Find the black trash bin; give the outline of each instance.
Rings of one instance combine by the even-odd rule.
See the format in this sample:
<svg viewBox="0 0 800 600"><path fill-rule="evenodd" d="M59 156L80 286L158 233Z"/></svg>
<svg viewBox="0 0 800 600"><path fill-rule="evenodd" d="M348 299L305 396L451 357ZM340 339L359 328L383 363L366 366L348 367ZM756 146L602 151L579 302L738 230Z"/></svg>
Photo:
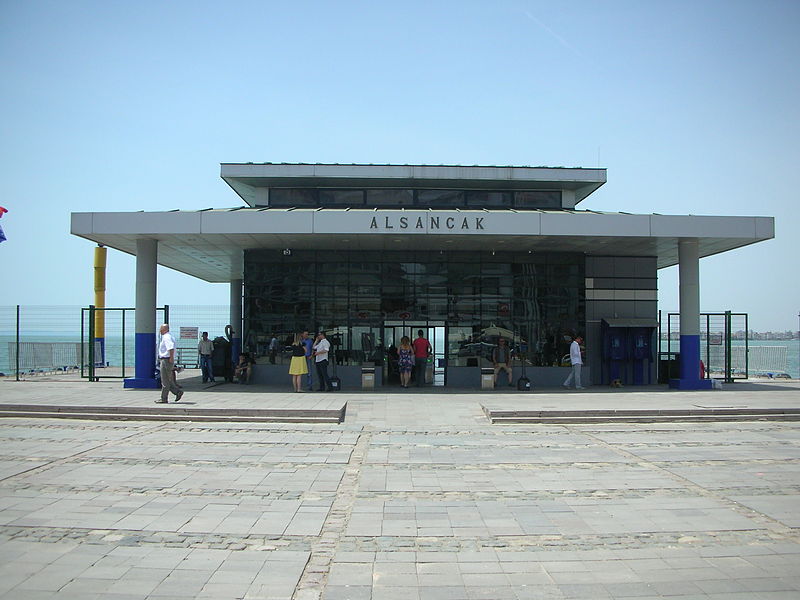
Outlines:
<svg viewBox="0 0 800 600"><path fill-rule="evenodd" d="M668 358L661 358L659 362L658 383L663 384L668 384L671 379L678 379L680 376L680 353L671 353Z"/></svg>
<svg viewBox="0 0 800 600"><path fill-rule="evenodd" d="M223 378L228 382L233 382L233 367L231 359L231 345L229 341L222 337L218 337L213 340L212 362L212 366L215 378Z"/></svg>

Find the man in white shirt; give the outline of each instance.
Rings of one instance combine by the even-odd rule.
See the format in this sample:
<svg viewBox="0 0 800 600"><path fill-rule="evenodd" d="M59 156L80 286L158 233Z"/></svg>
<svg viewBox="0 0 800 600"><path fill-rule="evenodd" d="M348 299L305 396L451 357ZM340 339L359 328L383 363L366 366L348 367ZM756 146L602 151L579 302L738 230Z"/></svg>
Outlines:
<svg viewBox="0 0 800 600"><path fill-rule="evenodd" d="M562 385L566 388L569 388L574 379L575 389L584 389L581 384L581 375L582 361L580 345L583 340L582 336L576 336L573 340L570 346L570 360L572 367L571 373Z"/></svg>
<svg viewBox="0 0 800 600"><path fill-rule="evenodd" d="M317 370L319 381L319 386L318 391L332 391L330 379L327 372L330 344L324 332L319 332L313 347L313 355L315 358L315 365Z"/></svg>
<svg viewBox="0 0 800 600"><path fill-rule="evenodd" d="M158 351L160 372L162 388L161 393L161 399L154 402L159 403L168 403L169 391L176 395L175 401L178 402L182 397L184 392L178 387L173 375L174 368L175 350L176 345L173 337L169 332L169 324L161 324L160 329L161 339L159 343Z"/></svg>
<svg viewBox="0 0 800 600"><path fill-rule="evenodd" d="M200 359L200 365L203 383L209 382L215 382L213 371L212 359L213 347L213 342L208 339L208 332L203 332L202 337L198 345L198 351Z"/></svg>

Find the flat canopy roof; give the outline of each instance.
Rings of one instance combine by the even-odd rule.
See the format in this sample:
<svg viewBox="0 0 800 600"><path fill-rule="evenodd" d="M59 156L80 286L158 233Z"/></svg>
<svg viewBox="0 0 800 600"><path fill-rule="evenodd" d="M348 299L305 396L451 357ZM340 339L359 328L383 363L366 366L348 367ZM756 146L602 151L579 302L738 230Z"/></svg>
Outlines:
<svg viewBox="0 0 800 600"><path fill-rule="evenodd" d="M606 182L606 169L565 168L560 167L487 166L429 165L265 163L221 163L221 178L250 206L263 205L263 189L275 187L405 188L409 189L432 188L438 189L535 190L574 190L576 203L581 201Z"/></svg>
<svg viewBox="0 0 800 600"><path fill-rule="evenodd" d="M135 256L137 239L158 239L158 264L174 269L210 282L227 282L243 276L243 251L247 249L285 249L390 250L410 247L416 250L467 250L531 252L575 252L589 255L657 257L658 269L678 263L678 243L681 238L698 238L701 258L774 238L774 219L770 217L645 215L570 210L536 211L494 210L310 209L242 208L196 211L71 213L71 233L81 237Z"/></svg>

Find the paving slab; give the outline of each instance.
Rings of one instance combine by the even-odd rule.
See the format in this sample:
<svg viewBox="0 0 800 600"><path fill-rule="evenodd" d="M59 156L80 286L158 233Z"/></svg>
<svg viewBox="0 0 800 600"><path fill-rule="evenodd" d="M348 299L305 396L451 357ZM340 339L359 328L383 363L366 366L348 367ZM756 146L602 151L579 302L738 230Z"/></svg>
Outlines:
<svg viewBox="0 0 800 600"><path fill-rule="evenodd" d="M611 391L510 393L342 392L334 402L348 405L344 423L313 423L132 421L0 417L0 598L177 598L364 599L685 598L800 598L800 423L789 421L743 421L492 425L482 407L513 402L548 410L597 411L597 407L686 409L713 406L800 408L800 387L785 384L759 385L718 392ZM123 390L118 384L37 382L0 382L0 403L71 406L80 403L124 409L152 402L153 391ZM194 407L250 410L327 402L326 396L262 389L225 389L194 390Z"/></svg>

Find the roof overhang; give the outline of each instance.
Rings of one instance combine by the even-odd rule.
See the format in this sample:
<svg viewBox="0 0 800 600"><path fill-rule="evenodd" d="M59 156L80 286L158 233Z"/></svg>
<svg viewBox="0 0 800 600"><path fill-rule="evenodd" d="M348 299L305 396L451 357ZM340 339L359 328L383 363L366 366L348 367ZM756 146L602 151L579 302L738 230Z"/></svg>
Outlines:
<svg viewBox="0 0 800 600"><path fill-rule="evenodd" d="M774 219L769 217L642 215L585 211L442 210L300 209L272 209L241 208L192 212L122 212L72 213L71 232L81 237L135 256L137 239L158 239L158 264L210 282L226 282L243 277L243 251L249 249L324 249L376 251L402 249L455 251L466 250L533 252L573 252L596 255L657 257L658 269L678 263L678 241L684 238L697 238L701 258L774 238Z"/></svg>
<svg viewBox="0 0 800 600"><path fill-rule="evenodd" d="M502 166L398 165L329 164L223 163L221 167L221 178L250 206L265 205L265 190L271 187L352 188L460 189L523 190L571 190L575 192L575 203L580 202L606 182L606 169Z"/></svg>

